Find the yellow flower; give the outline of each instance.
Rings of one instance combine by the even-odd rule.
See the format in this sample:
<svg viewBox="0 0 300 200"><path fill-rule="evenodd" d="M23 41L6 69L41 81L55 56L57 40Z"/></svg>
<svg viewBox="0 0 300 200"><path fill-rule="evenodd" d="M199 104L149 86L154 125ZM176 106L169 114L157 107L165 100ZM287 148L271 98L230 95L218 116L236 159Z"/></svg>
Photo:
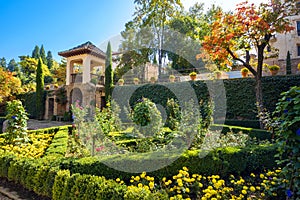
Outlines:
<svg viewBox="0 0 300 200"><path fill-rule="evenodd" d="M251 186L250 189L251 192L255 192L255 190L256 190L254 186Z"/></svg>
<svg viewBox="0 0 300 200"><path fill-rule="evenodd" d="M142 182L141 184L140 182L138 185L139 188L142 188L143 186Z"/></svg>
<svg viewBox="0 0 300 200"><path fill-rule="evenodd" d="M134 179L135 181L139 181L140 179L139 175L138 177L137 175Z"/></svg>
<svg viewBox="0 0 300 200"><path fill-rule="evenodd" d="M185 188L185 190L188 194L190 191L190 189L189 188Z"/></svg>
<svg viewBox="0 0 300 200"><path fill-rule="evenodd" d="M117 178L116 181L119 182L120 182L120 178Z"/></svg>
<svg viewBox="0 0 300 200"><path fill-rule="evenodd" d="M263 179L264 177L264 175L262 174L260 174L260 178Z"/></svg>
<svg viewBox="0 0 300 200"><path fill-rule="evenodd" d="M149 184L150 189L153 189L154 187L154 182L151 181Z"/></svg>
<svg viewBox="0 0 300 200"><path fill-rule="evenodd" d="M204 184L200 183L198 184L201 189L203 186L203 185Z"/></svg>
<svg viewBox="0 0 300 200"><path fill-rule="evenodd" d="M242 194L246 195L247 193L247 191L246 190L242 190Z"/></svg>
<svg viewBox="0 0 300 200"><path fill-rule="evenodd" d="M140 176L141 178L145 178L146 174L146 172L143 172Z"/></svg>
<svg viewBox="0 0 300 200"><path fill-rule="evenodd" d="M183 167L184 172L185 171L188 171L188 168L187 167Z"/></svg>
<svg viewBox="0 0 300 200"><path fill-rule="evenodd" d="M264 197L266 195L263 193L261 193L261 196Z"/></svg>
<svg viewBox="0 0 300 200"><path fill-rule="evenodd" d="M255 177L255 174L253 173L251 173L250 176Z"/></svg>

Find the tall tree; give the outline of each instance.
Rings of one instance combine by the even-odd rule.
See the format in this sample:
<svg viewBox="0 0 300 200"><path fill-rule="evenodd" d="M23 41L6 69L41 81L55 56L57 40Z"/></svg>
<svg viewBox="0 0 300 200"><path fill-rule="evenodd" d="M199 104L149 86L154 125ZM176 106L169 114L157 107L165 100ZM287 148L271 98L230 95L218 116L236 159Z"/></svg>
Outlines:
<svg viewBox="0 0 300 200"><path fill-rule="evenodd" d="M0 60L0 67L4 68L5 70L7 63L6 65L6 60L3 56Z"/></svg>
<svg viewBox="0 0 300 200"><path fill-rule="evenodd" d="M45 50L43 45L41 45L40 52L40 56L43 62L43 64L46 64L47 66L47 60Z"/></svg>
<svg viewBox="0 0 300 200"><path fill-rule="evenodd" d="M47 61L47 65L50 71L52 69L53 65L53 57L51 51L48 51L47 54L47 58L46 56Z"/></svg>
<svg viewBox="0 0 300 200"><path fill-rule="evenodd" d="M136 5L136 10L134 16L135 16L133 21L137 27L143 27L147 26L152 28L153 35L155 33L156 43L155 45L158 52L158 61L159 69L158 71L160 76L162 72L162 62L164 55L164 37L166 25L167 20L174 15L178 11L182 9L183 7L180 0L135 0L134 2Z"/></svg>
<svg viewBox="0 0 300 200"><path fill-rule="evenodd" d="M232 61L238 61L252 73L256 80L256 101L258 105L258 110L263 109L263 104L262 83L261 83L264 54L266 47L270 46L269 42L272 36L276 33L283 33L288 32L294 29L287 17L295 13L295 2L293 0L289 1L276 1L276 3L263 3L258 6L245 2L238 4L235 12L229 13L218 12L215 16L216 20L210 25L211 31L209 35L204 37L202 45L205 52L202 56L208 55L210 59L225 67L232 64ZM258 62L257 63L257 67L252 66L250 62L250 49L256 49ZM244 51L244 55L240 53Z"/></svg>
<svg viewBox="0 0 300 200"><path fill-rule="evenodd" d="M286 74L289 75L291 74L291 60L290 53L288 50L287 54L286 63Z"/></svg>
<svg viewBox="0 0 300 200"><path fill-rule="evenodd" d="M37 59L39 59L40 55L40 50L38 46L36 45L32 53L32 56L30 57Z"/></svg>
<svg viewBox="0 0 300 200"><path fill-rule="evenodd" d="M20 79L14 76L13 73L7 71L2 68L0 68L0 103L4 98L8 97L12 97L17 94L21 92L21 83Z"/></svg>
<svg viewBox="0 0 300 200"><path fill-rule="evenodd" d="M113 78L112 61L112 54L111 45L109 41L108 43L106 54L105 67L105 98L107 103L110 102L112 93L113 85Z"/></svg>
<svg viewBox="0 0 300 200"><path fill-rule="evenodd" d="M11 59L8 64L7 67L7 69L11 72L16 71L18 67L18 66L17 62L13 59Z"/></svg>
<svg viewBox="0 0 300 200"><path fill-rule="evenodd" d="M39 119L43 119L44 107L44 81L43 66L42 68L43 63L41 58L39 58L37 67L36 72L36 108L37 118Z"/></svg>

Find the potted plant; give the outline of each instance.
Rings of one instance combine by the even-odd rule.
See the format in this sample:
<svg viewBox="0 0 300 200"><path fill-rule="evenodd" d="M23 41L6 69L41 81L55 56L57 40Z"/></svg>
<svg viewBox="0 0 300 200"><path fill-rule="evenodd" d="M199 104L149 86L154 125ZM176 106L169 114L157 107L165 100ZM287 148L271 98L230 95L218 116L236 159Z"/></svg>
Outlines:
<svg viewBox="0 0 300 200"><path fill-rule="evenodd" d="M136 86L139 82L139 78L134 78L133 83L134 81L134 83Z"/></svg>
<svg viewBox="0 0 300 200"><path fill-rule="evenodd" d="M269 65L268 67L272 76L276 75L278 72L280 68L278 65Z"/></svg>
<svg viewBox="0 0 300 200"><path fill-rule="evenodd" d="M118 84L119 86L123 86L124 84L124 78L123 80L122 78L118 80Z"/></svg>
<svg viewBox="0 0 300 200"><path fill-rule="evenodd" d="M170 83L171 82L175 82L175 78L177 78L173 75L170 75L169 78Z"/></svg>
<svg viewBox="0 0 300 200"><path fill-rule="evenodd" d="M151 83L155 83L156 81L155 77L151 77L150 80Z"/></svg>
<svg viewBox="0 0 300 200"><path fill-rule="evenodd" d="M220 71L214 71L214 76L216 79L220 79L222 76L222 72Z"/></svg>
<svg viewBox="0 0 300 200"><path fill-rule="evenodd" d="M249 73L249 69L245 67L241 69L241 74L243 78L247 77L248 73Z"/></svg>
<svg viewBox="0 0 300 200"><path fill-rule="evenodd" d="M189 75L191 80L193 81L196 80L197 73L195 72L191 72Z"/></svg>

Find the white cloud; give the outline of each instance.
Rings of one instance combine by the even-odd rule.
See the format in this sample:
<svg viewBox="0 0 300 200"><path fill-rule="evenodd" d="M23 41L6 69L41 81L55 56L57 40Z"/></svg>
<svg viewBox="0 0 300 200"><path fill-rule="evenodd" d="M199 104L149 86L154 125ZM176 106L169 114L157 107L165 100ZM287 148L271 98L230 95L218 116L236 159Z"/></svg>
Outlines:
<svg viewBox="0 0 300 200"><path fill-rule="evenodd" d="M181 0L182 4L184 5L185 9L187 9L192 6L197 2L202 3L204 3L206 9L210 7L210 5L215 4L221 6L225 11L234 10L236 5L237 4L245 1L243 0L226 0L228 1L220 0ZM254 3L257 5L263 2L266 3L269 1L267 0L249 0L249 2Z"/></svg>

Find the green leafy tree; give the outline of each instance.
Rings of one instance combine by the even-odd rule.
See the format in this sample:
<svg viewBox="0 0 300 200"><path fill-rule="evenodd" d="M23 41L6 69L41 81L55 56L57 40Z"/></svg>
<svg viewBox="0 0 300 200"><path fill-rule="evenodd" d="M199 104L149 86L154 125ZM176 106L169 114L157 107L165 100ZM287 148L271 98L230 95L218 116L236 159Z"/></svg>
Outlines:
<svg viewBox="0 0 300 200"><path fill-rule="evenodd" d="M220 11L214 16L216 20L211 24L209 25L211 30L209 35L205 36L202 45L205 52L202 53L200 57L207 57L225 68L232 65L233 61L238 61L252 73L256 80L256 101L258 105L258 110L263 110L264 106L263 105L262 82L261 80L263 67L264 53L267 47L270 46L270 40L273 35L277 33L285 33L294 29L287 16L295 14L295 1L277 1L269 4L263 3L258 6L244 2L238 5L236 9L236 12L226 13ZM250 62L250 49L257 49L257 67L253 66ZM244 51L244 55L240 53Z"/></svg>
<svg viewBox="0 0 300 200"><path fill-rule="evenodd" d="M170 1L162 0L135 0L134 2L136 5L136 11L134 15L134 21L135 26L141 28L147 26L153 28L152 32L155 36L156 40L154 45L158 55L159 75L160 76L162 72L162 62L165 55L164 48L164 39L166 24L169 19L175 15L177 11L181 10L183 8L180 0L168 0Z"/></svg>
<svg viewBox="0 0 300 200"><path fill-rule="evenodd" d="M6 67L6 60L3 56L0 60L0 67L1 67L5 69Z"/></svg>
<svg viewBox="0 0 300 200"><path fill-rule="evenodd" d="M53 57L51 51L48 51L47 54L47 58L46 56L47 61L47 65L50 71L52 69L53 65Z"/></svg>
<svg viewBox="0 0 300 200"><path fill-rule="evenodd" d="M287 54L286 63L286 73L287 75L291 74L291 60L290 53L288 50Z"/></svg>
<svg viewBox="0 0 300 200"><path fill-rule="evenodd" d="M43 45L41 45L40 52L40 56L43 62L43 63L47 65L47 60L45 50Z"/></svg>
<svg viewBox="0 0 300 200"><path fill-rule="evenodd" d="M18 66L17 62L13 59L11 59L8 64L7 67L7 69L11 72L19 70L18 69L17 70Z"/></svg>
<svg viewBox="0 0 300 200"><path fill-rule="evenodd" d="M105 67L105 96L106 102L110 102L112 93L113 85L113 78L112 61L112 54L111 45L109 41L108 43L106 54Z"/></svg>
<svg viewBox="0 0 300 200"><path fill-rule="evenodd" d="M40 55L40 50L38 46L36 45L32 53L32 56L30 57L37 59L39 59Z"/></svg>
<svg viewBox="0 0 300 200"><path fill-rule="evenodd" d="M43 118L44 108L44 77L42 65L43 65L42 59L40 58L38 62L36 73L36 105L37 117L38 119L42 119Z"/></svg>

